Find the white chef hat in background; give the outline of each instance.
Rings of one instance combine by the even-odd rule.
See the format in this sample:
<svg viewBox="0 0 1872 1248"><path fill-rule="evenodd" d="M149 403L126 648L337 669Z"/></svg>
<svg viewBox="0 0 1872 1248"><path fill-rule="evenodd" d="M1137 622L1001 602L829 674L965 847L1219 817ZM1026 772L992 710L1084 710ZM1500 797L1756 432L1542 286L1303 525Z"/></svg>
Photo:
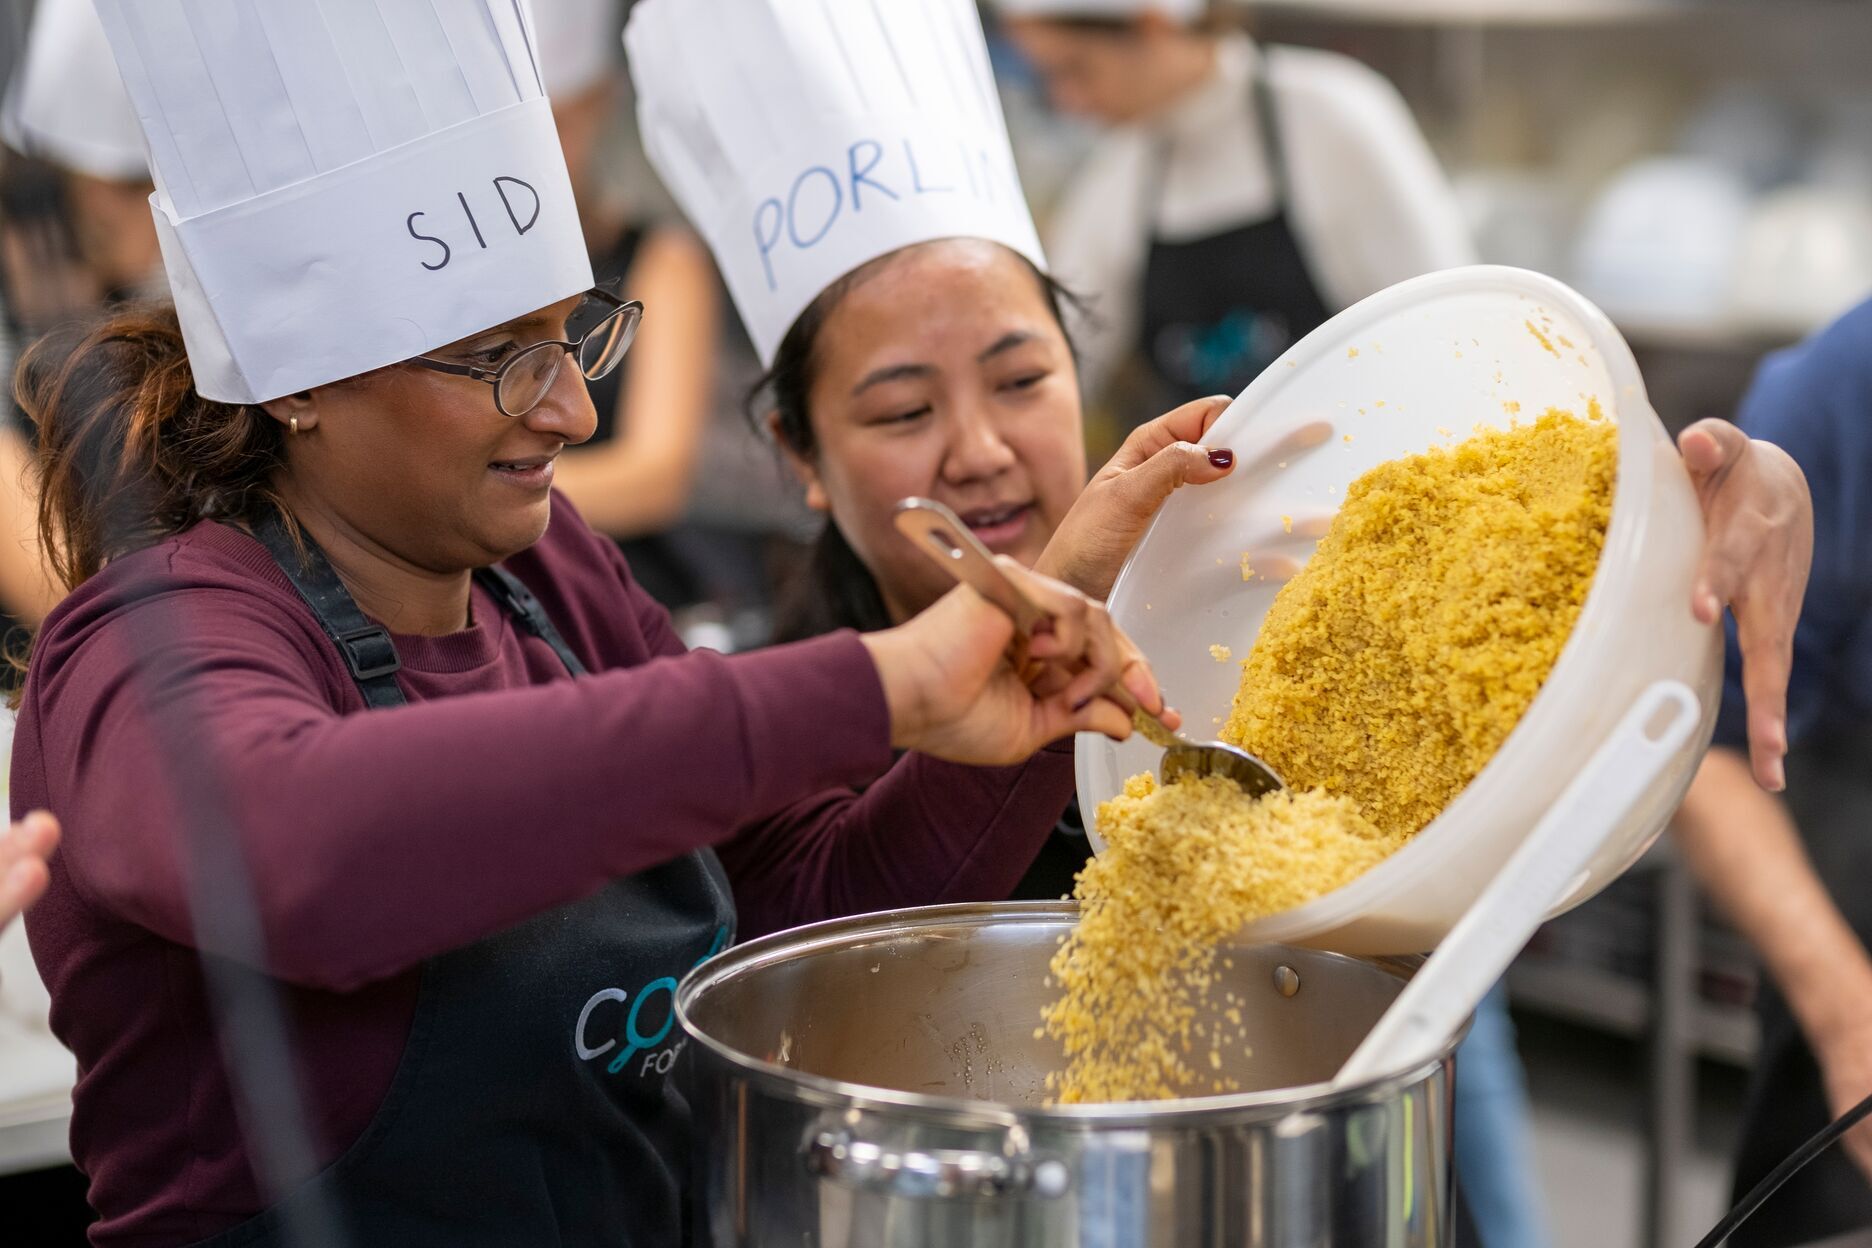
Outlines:
<svg viewBox="0 0 1872 1248"><path fill-rule="evenodd" d="M4 107L0 109L0 138L17 151L92 177L135 183L148 177L143 135L122 82L92 0L38 0L23 58L8 87Z"/></svg>
<svg viewBox="0 0 1872 1248"><path fill-rule="evenodd" d="M155 183L155 222L199 393L228 402L260 402L400 361L574 295L592 284L582 233L533 50L535 38L524 0L98 0L99 12L148 144Z"/></svg>
<svg viewBox="0 0 1872 1248"><path fill-rule="evenodd" d="M1155 11L1180 22L1192 22L1205 14L1210 7L1209 0L991 0L991 7L997 15L1005 17L1091 17L1124 18L1139 16L1148 11Z"/></svg>
<svg viewBox="0 0 1872 1248"><path fill-rule="evenodd" d="M624 22L624 0L534 0L533 13L538 42L538 57L548 96L558 100L577 95L599 84L619 61L618 38Z"/></svg>
<svg viewBox="0 0 1872 1248"><path fill-rule="evenodd" d="M975 4L968 0L639 0L625 33L644 146L657 172L711 248L762 360L770 363L789 326L823 289L869 260L914 243L949 237L989 238L1043 264L1041 248L1018 180Z"/></svg>

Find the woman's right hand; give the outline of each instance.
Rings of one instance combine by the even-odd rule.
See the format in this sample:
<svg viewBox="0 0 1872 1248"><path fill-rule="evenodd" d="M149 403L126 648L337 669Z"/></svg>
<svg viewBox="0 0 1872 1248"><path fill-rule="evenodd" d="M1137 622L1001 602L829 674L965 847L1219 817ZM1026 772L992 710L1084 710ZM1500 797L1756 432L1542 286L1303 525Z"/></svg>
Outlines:
<svg viewBox="0 0 1872 1248"><path fill-rule="evenodd" d="M891 717L892 746L970 765L1006 765L1023 761L1045 745L1079 731L1095 731L1122 741L1132 730L1130 711L1118 698L1162 714L1173 728L1178 718L1164 707L1160 690L1145 660L1101 606L1072 588L1033 573L1004 557L996 561L1033 601L1055 619L1051 630L1033 637L1024 669L1017 671L1004 654L1015 632L1009 618L970 589L960 585L903 626L864 635L882 682Z"/></svg>

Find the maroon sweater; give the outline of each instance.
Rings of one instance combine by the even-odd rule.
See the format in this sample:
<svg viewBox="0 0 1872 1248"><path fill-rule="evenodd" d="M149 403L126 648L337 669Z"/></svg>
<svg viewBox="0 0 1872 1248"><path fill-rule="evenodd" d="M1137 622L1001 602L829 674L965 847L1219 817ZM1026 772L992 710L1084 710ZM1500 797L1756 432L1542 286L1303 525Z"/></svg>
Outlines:
<svg viewBox="0 0 1872 1248"><path fill-rule="evenodd" d="M407 707L367 712L337 652L259 543L215 522L118 561L78 589L42 627L18 725L12 771L13 815L43 805L65 821L49 893L27 919L33 951L53 997L52 1027L79 1059L71 1144L100 1217L95 1244L178 1245L222 1231L263 1207L215 1040L187 897L189 852L173 780L176 754L206 766L238 837L260 908L265 970L282 985L316 1147L335 1159L371 1120L393 1076L413 1014L421 962L700 846L716 846L734 884L743 936L824 917L898 906L1006 896L1043 841L1072 788L1069 748L1054 746L1020 769L969 769L910 754L892 767L883 692L867 652L852 632L742 656L684 651L663 610L634 585L619 553L558 500L547 536L507 565L530 586L593 675L573 682L546 644L524 633L477 585L470 629L443 637L397 636Z"/></svg>

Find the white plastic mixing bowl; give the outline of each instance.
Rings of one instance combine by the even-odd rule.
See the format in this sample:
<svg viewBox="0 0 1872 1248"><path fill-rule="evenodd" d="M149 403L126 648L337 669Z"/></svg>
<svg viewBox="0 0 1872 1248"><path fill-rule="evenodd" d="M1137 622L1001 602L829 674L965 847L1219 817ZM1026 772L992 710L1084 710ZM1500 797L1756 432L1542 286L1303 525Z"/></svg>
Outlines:
<svg viewBox="0 0 1872 1248"><path fill-rule="evenodd" d="M1224 723L1246 658L1279 585L1241 578L1240 561L1247 550L1307 558L1306 521L1335 511L1350 481L1381 462L1459 441L1480 424L1499 428L1559 406L1582 414L1593 397L1618 425L1618 479L1606 542L1587 602L1545 685L1489 765L1439 817L1392 857L1332 894L1249 926L1249 938L1360 953L1401 953L1429 950L1447 933L1632 703L1658 679L1682 680L1702 701L1702 723L1675 761L1631 808L1556 913L1591 896L1639 857L1675 810L1709 738L1719 695L1721 630L1696 623L1689 603L1704 528L1689 476L1648 400L1630 350L1606 317L1576 292L1546 276L1510 268L1476 266L1412 279L1348 309L1296 345L1238 396L1204 441L1234 450L1242 467L1220 483L1175 493L1127 563L1110 596L1112 614L1146 652L1191 735L1208 737ZM1077 751L1078 794L1087 817L1130 776L1154 768L1160 752L1137 738L1122 744L1082 734ZM1257 455L1303 425L1321 420L1334 426L1325 443L1254 472ZM1235 661L1217 662L1210 646L1228 645Z"/></svg>

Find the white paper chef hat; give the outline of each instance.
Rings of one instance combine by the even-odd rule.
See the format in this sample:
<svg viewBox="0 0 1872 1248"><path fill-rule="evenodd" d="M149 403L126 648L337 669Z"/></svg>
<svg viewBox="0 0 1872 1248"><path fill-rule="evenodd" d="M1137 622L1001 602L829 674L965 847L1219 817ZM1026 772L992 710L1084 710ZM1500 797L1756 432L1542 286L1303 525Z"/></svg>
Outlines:
<svg viewBox="0 0 1872 1248"><path fill-rule="evenodd" d="M592 285L588 259L535 54L524 0L99 0L100 15L148 143L156 191L152 199L157 230L199 393L226 402L260 402L392 364L569 297Z"/></svg>
<svg viewBox="0 0 1872 1248"><path fill-rule="evenodd" d="M0 136L16 150L93 177L117 181L140 182L148 175L144 139L91 0L38 0L23 60L9 85L4 110L0 110Z"/></svg>
<svg viewBox="0 0 1872 1248"><path fill-rule="evenodd" d="M622 0L536 0L533 9L539 60L547 92L553 99L564 99L596 86L617 63L619 34L623 26Z"/></svg>
<svg viewBox="0 0 1872 1248"><path fill-rule="evenodd" d="M954 236L996 240L1041 264L1042 251L1019 183L975 5L961 0L639 0L625 33L645 150L665 184L708 241L762 360L770 362L791 323L825 287L873 258L915 243Z"/></svg>
<svg viewBox="0 0 1872 1248"><path fill-rule="evenodd" d="M1209 8L1209 0L992 0L992 8L1001 17L1102 17L1123 18L1136 16L1154 10L1178 21L1191 22L1203 15Z"/></svg>

